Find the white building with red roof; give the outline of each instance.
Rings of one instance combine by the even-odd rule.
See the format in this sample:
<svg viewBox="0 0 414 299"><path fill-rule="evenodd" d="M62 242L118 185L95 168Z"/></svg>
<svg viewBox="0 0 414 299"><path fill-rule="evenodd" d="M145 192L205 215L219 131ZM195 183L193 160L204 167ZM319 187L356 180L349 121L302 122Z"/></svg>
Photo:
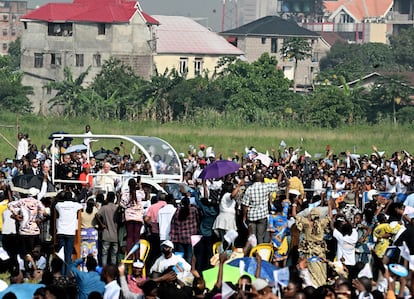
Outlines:
<svg viewBox="0 0 414 299"><path fill-rule="evenodd" d="M53 96L50 90L43 87L51 81L60 81L64 79L63 69L69 66L75 79L91 65L90 71L85 83L89 83L101 69L103 62L111 57L117 58L130 65L137 74L147 80L153 73L153 58L155 51L155 42L154 27L159 24L156 19L144 13L137 2L124 0L74 0L74 3L50 3L24 15L20 20L25 24L21 42L21 68L24 73L23 84L34 87L33 103L36 111L47 115L48 105L48 100Z"/></svg>
<svg viewBox="0 0 414 299"><path fill-rule="evenodd" d="M317 22L307 21L303 21L300 25L310 30L315 31L323 35L326 33L335 33L341 38L356 43L362 43L373 42L388 43L388 36L397 34L402 29L414 26L414 0L328 0L323 1L324 9L324 19Z"/></svg>

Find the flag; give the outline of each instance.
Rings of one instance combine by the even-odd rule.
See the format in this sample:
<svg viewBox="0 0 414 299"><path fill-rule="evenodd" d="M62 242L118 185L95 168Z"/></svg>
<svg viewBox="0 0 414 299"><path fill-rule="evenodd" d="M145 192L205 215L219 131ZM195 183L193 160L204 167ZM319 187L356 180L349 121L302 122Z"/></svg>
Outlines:
<svg viewBox="0 0 414 299"><path fill-rule="evenodd" d="M65 262L64 253L64 247L62 246L60 250L56 253L57 257L58 257L63 261Z"/></svg>
<svg viewBox="0 0 414 299"><path fill-rule="evenodd" d="M370 279L374 278L373 277L373 275L371 267L369 263L367 263L358 274L358 278L365 277L369 278Z"/></svg>
<svg viewBox="0 0 414 299"><path fill-rule="evenodd" d="M289 272L289 268L287 267L286 267L274 271L273 273L274 279L276 284L280 284L283 287L287 286L290 278Z"/></svg>
<svg viewBox="0 0 414 299"><path fill-rule="evenodd" d="M140 245L139 240L138 243L137 241L128 253L124 259L126 260L139 249Z"/></svg>
<svg viewBox="0 0 414 299"><path fill-rule="evenodd" d="M412 255L410 256L409 265L409 269L413 271L414 271L414 255Z"/></svg>
<svg viewBox="0 0 414 299"><path fill-rule="evenodd" d="M193 247L200 242L200 241L202 237L202 235L191 235L191 243L192 247Z"/></svg>
<svg viewBox="0 0 414 299"><path fill-rule="evenodd" d="M224 236L225 241L230 245L228 246L232 246L234 243L234 242L238 236L238 235L237 231L236 231L232 229L232 230L227 231L227 232Z"/></svg>
<svg viewBox="0 0 414 299"><path fill-rule="evenodd" d="M309 204L308 205L309 210L313 210L311 209L318 207L320 205L321 201L319 201Z"/></svg>
<svg viewBox="0 0 414 299"><path fill-rule="evenodd" d="M398 246L398 247L400 250L400 255L405 259L410 262L410 251L405 241L404 241L402 246Z"/></svg>
<svg viewBox="0 0 414 299"><path fill-rule="evenodd" d="M405 206L404 213L402 214L410 214L414 213L414 207L409 206Z"/></svg>
<svg viewBox="0 0 414 299"><path fill-rule="evenodd" d="M222 296L221 298L223 299L227 299L231 297L232 295L236 293L226 282L225 282L222 283L222 288L221 292Z"/></svg>
<svg viewBox="0 0 414 299"><path fill-rule="evenodd" d="M0 247L0 259L4 261L9 259L10 258L7 252L6 251L3 247Z"/></svg>

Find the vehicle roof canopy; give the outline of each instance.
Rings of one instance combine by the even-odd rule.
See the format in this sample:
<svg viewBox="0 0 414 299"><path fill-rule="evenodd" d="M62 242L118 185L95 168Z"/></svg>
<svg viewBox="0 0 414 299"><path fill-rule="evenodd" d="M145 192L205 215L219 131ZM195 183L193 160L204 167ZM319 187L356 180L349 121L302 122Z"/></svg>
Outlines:
<svg viewBox="0 0 414 299"><path fill-rule="evenodd" d="M113 139L121 141L126 141L131 143L131 149L129 154L133 156L133 160L137 161L142 153L145 157L146 161L148 161L151 167L151 173L150 177L161 180L173 179L176 180L182 180L182 170L180 158L174 148L167 142L161 138L149 136L115 135L89 134L72 134L66 133L62 134L56 133L58 134L52 134L52 142L55 144L63 140L71 140L71 138L89 139L93 142L103 139ZM78 141L82 144L82 139ZM56 159L54 155L52 155L54 160ZM53 166L56 161L52 161ZM88 152L89 150L89 142L88 145Z"/></svg>

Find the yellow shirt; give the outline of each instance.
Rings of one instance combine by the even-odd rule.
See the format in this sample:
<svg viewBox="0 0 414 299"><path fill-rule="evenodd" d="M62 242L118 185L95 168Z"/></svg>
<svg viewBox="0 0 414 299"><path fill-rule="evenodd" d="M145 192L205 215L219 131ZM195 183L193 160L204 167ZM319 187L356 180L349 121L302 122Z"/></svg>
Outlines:
<svg viewBox="0 0 414 299"><path fill-rule="evenodd" d="M9 201L7 199L0 202L0 215L2 215L2 214L8 207L8 203ZM4 218L0 217L0 232L2 229L3 219Z"/></svg>
<svg viewBox="0 0 414 299"><path fill-rule="evenodd" d="M304 196L304 189L302 181L297 177L296 176L289 179L289 190L295 190L299 191L302 196Z"/></svg>

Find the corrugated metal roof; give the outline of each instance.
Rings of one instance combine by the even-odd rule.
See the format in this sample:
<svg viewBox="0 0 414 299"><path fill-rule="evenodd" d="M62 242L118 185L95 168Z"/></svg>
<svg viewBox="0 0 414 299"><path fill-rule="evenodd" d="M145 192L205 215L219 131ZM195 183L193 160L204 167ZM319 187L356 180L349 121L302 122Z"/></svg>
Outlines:
<svg viewBox="0 0 414 299"><path fill-rule="evenodd" d="M291 21L285 20L277 16L267 16L233 29L221 32L222 35L231 35L235 36L240 35L246 36L253 35L261 36L265 35L270 36L315 36L315 37L320 36L315 32L311 31L297 25L297 23Z"/></svg>
<svg viewBox="0 0 414 299"><path fill-rule="evenodd" d="M32 20L37 20L51 22L57 21L66 22L94 22L109 23L128 22L138 9L136 6L136 2L123 0L75 0L74 3L49 3L24 15L21 19ZM144 19L150 24L158 24L158 21L145 13L141 12Z"/></svg>
<svg viewBox="0 0 414 299"><path fill-rule="evenodd" d="M229 43L222 37L189 18L180 16L169 16L153 15L161 24L156 28L157 44L157 53L164 54L177 54L181 53L192 54L227 55L243 55L243 52Z"/></svg>

